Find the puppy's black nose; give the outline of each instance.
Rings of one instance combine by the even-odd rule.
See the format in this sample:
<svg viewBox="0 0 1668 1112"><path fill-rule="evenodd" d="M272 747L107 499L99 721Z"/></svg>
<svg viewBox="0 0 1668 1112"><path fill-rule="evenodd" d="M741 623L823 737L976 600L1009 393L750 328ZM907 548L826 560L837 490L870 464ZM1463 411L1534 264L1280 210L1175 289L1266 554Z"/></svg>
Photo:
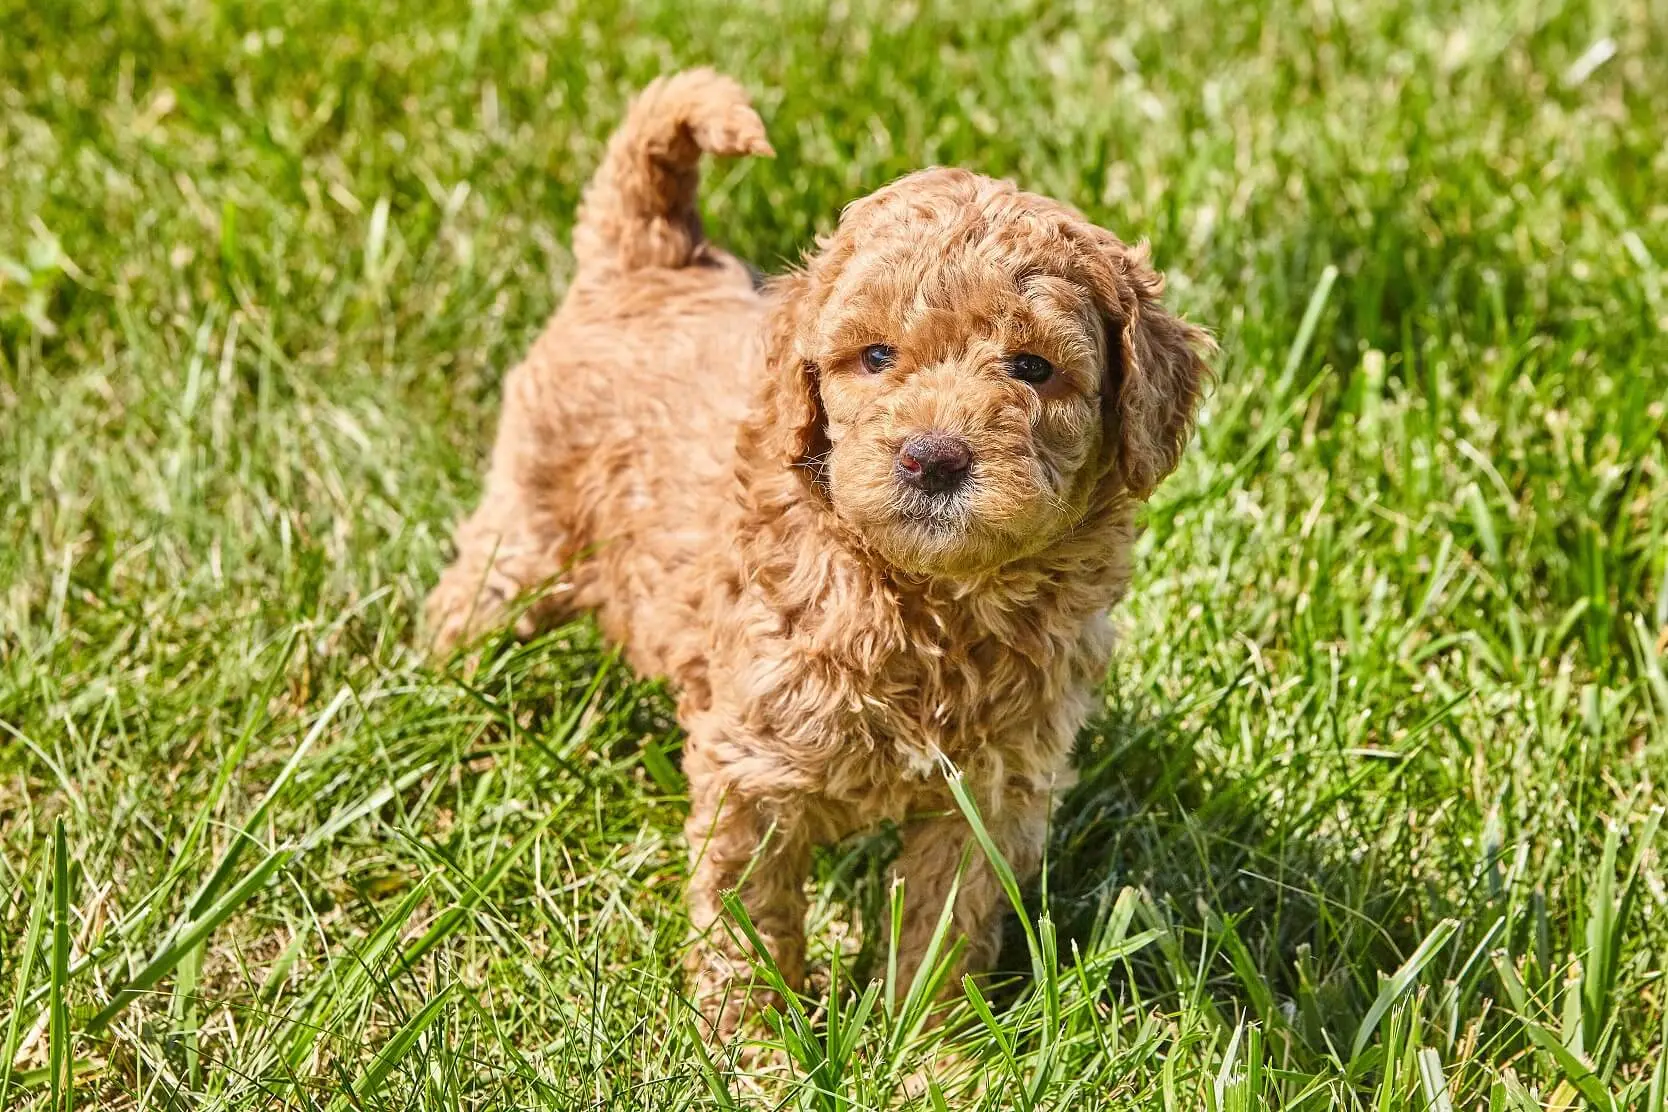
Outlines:
<svg viewBox="0 0 1668 1112"><path fill-rule="evenodd" d="M932 493L942 493L954 489L964 481L972 461L972 453L967 443L958 437L939 431L911 437L898 451L896 469L902 481L917 489Z"/></svg>

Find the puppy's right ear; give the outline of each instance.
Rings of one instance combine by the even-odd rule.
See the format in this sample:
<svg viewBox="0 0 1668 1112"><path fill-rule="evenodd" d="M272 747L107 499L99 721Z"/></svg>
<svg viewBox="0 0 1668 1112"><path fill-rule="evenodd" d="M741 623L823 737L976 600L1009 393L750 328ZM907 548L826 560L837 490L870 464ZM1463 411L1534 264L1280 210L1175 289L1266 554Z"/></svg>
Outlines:
<svg viewBox="0 0 1668 1112"><path fill-rule="evenodd" d="M804 325L810 314L810 278L802 272L791 272L770 281L767 294L772 303L764 344L766 380L756 408L742 430L741 453L757 470L789 469L799 476L819 500L826 500L823 470L830 447L819 386L820 370L804 342Z"/></svg>

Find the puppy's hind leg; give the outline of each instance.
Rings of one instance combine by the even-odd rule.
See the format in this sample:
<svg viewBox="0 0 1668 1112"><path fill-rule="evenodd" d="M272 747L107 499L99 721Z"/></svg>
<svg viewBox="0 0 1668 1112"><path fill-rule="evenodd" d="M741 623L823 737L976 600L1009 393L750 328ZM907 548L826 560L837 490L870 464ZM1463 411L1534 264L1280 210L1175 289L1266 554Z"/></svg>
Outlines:
<svg viewBox="0 0 1668 1112"><path fill-rule="evenodd" d="M539 542L515 524L511 498L489 494L478 509L459 526L454 535L458 554L428 597L424 612L432 651L439 657L503 623L518 598L527 590L554 580L561 567L550 546ZM534 600L516 619L515 634L525 641L546 627L559 608L559 599L548 597Z"/></svg>
<svg viewBox="0 0 1668 1112"><path fill-rule="evenodd" d="M516 600L526 593L545 586L547 593L533 600L516 619L515 634L528 640L564 613L563 585L556 581L571 553L566 530L536 509L525 468L533 465L522 454L537 441L532 431L521 426L524 413L515 389L521 372L516 371L510 375L499 437L481 503L455 530L456 556L428 597L425 609L430 650L438 657L504 623Z"/></svg>

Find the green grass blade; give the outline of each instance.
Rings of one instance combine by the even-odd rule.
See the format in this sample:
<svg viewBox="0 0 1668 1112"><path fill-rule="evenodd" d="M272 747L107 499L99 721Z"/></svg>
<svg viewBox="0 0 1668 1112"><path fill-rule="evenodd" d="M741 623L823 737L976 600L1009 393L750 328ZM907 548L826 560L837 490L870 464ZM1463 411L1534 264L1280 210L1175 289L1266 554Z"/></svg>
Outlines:
<svg viewBox="0 0 1668 1112"><path fill-rule="evenodd" d="M1424 1102L1422 1107L1428 1112L1454 1112L1440 1056L1434 1048L1422 1047L1417 1054L1417 1065Z"/></svg>
<svg viewBox="0 0 1668 1112"><path fill-rule="evenodd" d="M975 838L1018 919L1025 937L1035 976L1041 981L1045 975L1043 958L1036 930L1026 910L1017 877L990 833L960 771L946 760L942 760L942 770L952 795L971 828Z"/></svg>
<svg viewBox="0 0 1668 1112"><path fill-rule="evenodd" d="M1668 1112L1668 1053L1658 1053L1656 1064L1651 1073L1648 1089L1642 1103L1643 1112ZM1659 1037L1659 1048L1668 1049L1668 1012L1665 1012Z"/></svg>
<svg viewBox="0 0 1668 1112"><path fill-rule="evenodd" d="M1289 392L1312 344L1319 322L1340 271L1335 265L1328 264L1323 270L1311 294L1278 381L1273 388L1273 397L1280 400Z"/></svg>
<svg viewBox="0 0 1668 1112"><path fill-rule="evenodd" d="M892 1017L885 1058L890 1073L896 1074L902 1069L914 1041L926 1025L936 1006L944 1006L940 998L964 947L964 941L953 937L955 904L970 857L970 848L963 854L950 884L933 931L900 1007ZM892 934L889 940L887 990L889 997L895 994L898 976L897 939L901 929L903 901L908 895L901 879L892 886Z"/></svg>
<svg viewBox="0 0 1668 1112"><path fill-rule="evenodd" d="M1586 952L1582 967L1581 995L1584 1044L1592 1048L1600 1037L1613 995L1616 970L1618 934L1623 925L1616 897L1617 867L1621 835L1619 826L1613 822L1607 824L1603 852L1589 892L1585 929Z"/></svg>
<svg viewBox="0 0 1668 1112"><path fill-rule="evenodd" d="M48 899L54 890L53 880L43 875L37 885L21 947L17 952L16 986L6 1028L4 1040L0 1042L0 1109L7 1108L6 1097L10 1086L18 1045L24 1002L47 918Z"/></svg>
<svg viewBox="0 0 1668 1112"><path fill-rule="evenodd" d="M92 1018L87 1027L88 1034L98 1034L137 996L149 990L172 971L184 957L263 889L274 874L292 859L295 851L281 850L270 854L233 887L195 919L186 923L175 937L154 954L150 961L112 996L111 1001Z"/></svg>
<svg viewBox="0 0 1668 1112"><path fill-rule="evenodd" d="M1598 1112L1620 1112L1620 1107L1615 1097L1595 1071L1593 1066L1585 1057L1568 1047L1543 1025L1523 1019L1523 1027L1533 1043L1544 1051L1555 1061L1564 1080L1568 1081Z"/></svg>
<svg viewBox="0 0 1668 1112"><path fill-rule="evenodd" d="M390 974L396 976L413 968L425 956L469 921L475 910L495 889L507 871L535 844L557 817L553 811L533 826L506 851L498 855L487 871L477 881L465 878L467 886L463 894L453 906L442 913L422 936L405 948Z"/></svg>
<svg viewBox="0 0 1668 1112"><path fill-rule="evenodd" d="M964 976L961 981L965 997L1000 1055L1002 1064L1012 1080L1011 1090L1014 1095L1015 1105L1023 1112L1029 1112L1033 1106L1022 1071L1017 1059L1012 1038L995 1016L971 976Z"/></svg>
<svg viewBox="0 0 1668 1112"><path fill-rule="evenodd" d="M1351 1048L1350 1060L1352 1064L1359 1060L1377 1031L1379 1022L1389 1010L1414 984L1423 970L1459 930L1458 920L1447 919L1441 922L1429 933L1412 954L1390 977L1383 980L1378 994L1359 1027Z"/></svg>
<svg viewBox="0 0 1668 1112"><path fill-rule="evenodd" d="M230 880L243 854L249 847L262 845L257 834L275 802L300 768L306 755L341 709L353 695L351 689L343 688L315 718L314 723L263 795L261 800L233 837L213 870L194 896L180 925L183 930L186 922L200 918Z"/></svg>
<svg viewBox="0 0 1668 1112"><path fill-rule="evenodd" d="M70 964L70 933L69 864L64 819L60 815L54 823L53 846L53 941L50 970L49 1011L50 1100L54 1112L68 1112L74 1105L71 1067L73 1059L67 990Z"/></svg>
<svg viewBox="0 0 1668 1112"><path fill-rule="evenodd" d="M392 1034L382 1048L367 1066L353 1087L356 1103L361 1106L377 1097L383 1090L390 1074L404 1059L418 1039L440 1019L456 984L448 984Z"/></svg>
<svg viewBox="0 0 1668 1112"><path fill-rule="evenodd" d="M740 1107L731 1092L728 1084L718 1071L708 1050L706 1042L697 1031L696 1022L690 1014L685 1014L679 1025L686 1043L694 1054L699 1071L707 1090L715 1105L726 1112Z"/></svg>

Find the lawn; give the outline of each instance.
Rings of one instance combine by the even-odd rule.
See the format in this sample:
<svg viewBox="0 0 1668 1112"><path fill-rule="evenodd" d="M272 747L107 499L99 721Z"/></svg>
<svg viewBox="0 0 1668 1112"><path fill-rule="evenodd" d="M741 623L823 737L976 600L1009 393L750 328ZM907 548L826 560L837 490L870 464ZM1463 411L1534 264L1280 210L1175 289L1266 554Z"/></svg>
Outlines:
<svg viewBox="0 0 1668 1112"><path fill-rule="evenodd" d="M902 1077L929 1061L982 1072L982 1088L921 1096L917 1107L1136 1109L1668 1109L1668 791L1668 10L1661 0L961 3L663 1L0 2L0 1108L425 1109L903 1106ZM885 969L887 833L827 853L814 881L816 992L784 1025L794 1072L761 1077L695 1041L676 976L685 934L678 735L664 688L629 674L585 623L525 644L491 641L474 676L421 659L416 614L478 483L501 379L566 287L572 207L628 94L658 72L704 62L730 70L755 92L780 157L712 168L704 201L715 237L769 269L791 263L848 200L924 163L964 164L1069 200L1129 239L1149 237L1178 307L1218 333L1220 380L1183 467L1156 495L1104 700L1078 747L1083 782L1059 808L1044 881L1024 894L1002 965L938 1030L910 1030L893 987L861 1002Z"/></svg>

